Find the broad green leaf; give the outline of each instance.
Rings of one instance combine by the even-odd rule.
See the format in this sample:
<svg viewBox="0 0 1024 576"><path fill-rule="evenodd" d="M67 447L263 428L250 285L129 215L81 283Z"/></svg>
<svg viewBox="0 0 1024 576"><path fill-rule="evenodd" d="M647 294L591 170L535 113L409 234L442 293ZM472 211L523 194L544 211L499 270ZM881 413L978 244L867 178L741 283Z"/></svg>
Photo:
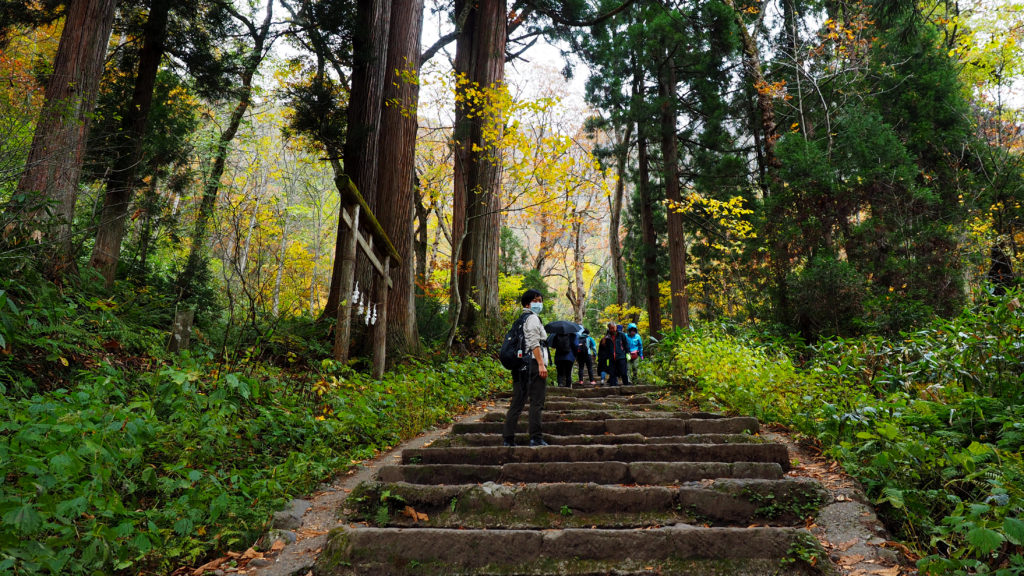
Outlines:
<svg viewBox="0 0 1024 576"><path fill-rule="evenodd" d="M64 475L72 465L72 460L69 454L65 453L61 453L54 456L49 463L49 472L59 477Z"/></svg>
<svg viewBox="0 0 1024 576"><path fill-rule="evenodd" d="M14 526L21 534L31 534L37 531L42 523L42 519L30 503L24 503L19 507L12 510L3 516L3 523Z"/></svg>
<svg viewBox="0 0 1024 576"><path fill-rule="evenodd" d="M188 517L183 517L174 523L173 527L175 532L179 535L184 536L190 535L192 531L193 527L193 523Z"/></svg>
<svg viewBox="0 0 1024 576"><path fill-rule="evenodd" d="M885 423L875 427L878 434L887 440L895 440L900 434L900 429L890 423Z"/></svg>
<svg viewBox="0 0 1024 576"><path fill-rule="evenodd" d="M973 455L978 456L988 454L992 452L992 446L987 444L982 444L976 441L974 441L968 446L967 450Z"/></svg>
<svg viewBox="0 0 1024 576"><path fill-rule="evenodd" d="M1006 517L1003 524L1003 528L1007 539L1012 543L1019 546L1024 544L1024 522L1015 518Z"/></svg>
<svg viewBox="0 0 1024 576"><path fill-rule="evenodd" d="M892 487L887 487L883 489L883 497L877 502L880 503L887 502L895 508L899 509L903 509L905 505L904 499L902 491Z"/></svg>
<svg viewBox="0 0 1024 576"><path fill-rule="evenodd" d="M1001 545L1004 541L1003 535L993 530L987 528L979 527L971 530L967 533L967 541L982 554L987 554L991 552Z"/></svg>
<svg viewBox="0 0 1024 576"><path fill-rule="evenodd" d="M221 493L210 502L210 522L216 522L224 511L228 508L229 502L227 494Z"/></svg>

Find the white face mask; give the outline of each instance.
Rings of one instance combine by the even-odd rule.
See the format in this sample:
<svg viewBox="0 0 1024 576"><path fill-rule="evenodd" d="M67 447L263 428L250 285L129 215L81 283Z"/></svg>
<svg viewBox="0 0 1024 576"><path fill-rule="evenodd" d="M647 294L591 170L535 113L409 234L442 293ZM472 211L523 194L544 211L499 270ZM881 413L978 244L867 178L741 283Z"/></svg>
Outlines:
<svg viewBox="0 0 1024 576"><path fill-rule="evenodd" d="M536 314L542 313L543 309L543 303L541 302L532 302L530 305L530 309Z"/></svg>

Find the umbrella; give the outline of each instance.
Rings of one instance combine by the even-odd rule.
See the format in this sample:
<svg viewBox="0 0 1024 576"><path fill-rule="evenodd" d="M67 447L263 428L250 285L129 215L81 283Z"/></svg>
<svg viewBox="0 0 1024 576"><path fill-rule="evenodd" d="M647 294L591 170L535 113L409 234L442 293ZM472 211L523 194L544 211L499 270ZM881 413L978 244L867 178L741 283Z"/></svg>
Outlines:
<svg viewBox="0 0 1024 576"><path fill-rule="evenodd" d="M582 330L582 326L573 322L561 320L562 321L553 321L545 325L546 332L550 334L576 334Z"/></svg>

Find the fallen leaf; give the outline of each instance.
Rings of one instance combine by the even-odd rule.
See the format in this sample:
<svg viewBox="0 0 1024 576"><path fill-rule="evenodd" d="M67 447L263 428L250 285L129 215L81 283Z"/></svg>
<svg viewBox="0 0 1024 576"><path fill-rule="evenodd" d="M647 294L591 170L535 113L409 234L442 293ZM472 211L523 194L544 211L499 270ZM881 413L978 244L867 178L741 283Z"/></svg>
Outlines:
<svg viewBox="0 0 1024 576"><path fill-rule="evenodd" d="M900 576L900 571L898 567L889 567L891 568L875 569L870 573L880 576Z"/></svg>
<svg viewBox="0 0 1024 576"><path fill-rule="evenodd" d="M425 522L430 520L429 519L428 515L424 513L420 513L410 506L405 506L402 514L410 518L415 522L417 522L421 520Z"/></svg>
<svg viewBox="0 0 1024 576"><path fill-rule="evenodd" d="M201 576L207 571L211 571L215 570L223 563L229 558L225 557L222 557L209 562L199 567L192 571L192 576Z"/></svg>
<svg viewBox="0 0 1024 576"><path fill-rule="evenodd" d="M263 553L257 551L251 547L241 555L241 559L245 560L249 560L257 558L262 558L264 557Z"/></svg>
<svg viewBox="0 0 1024 576"><path fill-rule="evenodd" d="M857 539L853 539L836 545L835 548L840 551L846 551L857 543Z"/></svg>
<svg viewBox="0 0 1024 576"><path fill-rule="evenodd" d="M862 555L852 555L848 556L841 556L839 560L839 564L846 566L850 566L858 563L864 560L866 558Z"/></svg>
<svg viewBox="0 0 1024 576"><path fill-rule="evenodd" d="M285 548L286 544L285 540L278 539L272 544L270 548L270 552L275 554L279 552Z"/></svg>

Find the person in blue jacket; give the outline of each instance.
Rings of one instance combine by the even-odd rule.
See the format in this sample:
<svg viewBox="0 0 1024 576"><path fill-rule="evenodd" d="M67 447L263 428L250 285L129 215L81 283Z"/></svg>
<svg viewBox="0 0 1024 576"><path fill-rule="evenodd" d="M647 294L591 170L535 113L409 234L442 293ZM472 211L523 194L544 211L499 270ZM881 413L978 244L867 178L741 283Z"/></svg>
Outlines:
<svg viewBox="0 0 1024 576"><path fill-rule="evenodd" d="M637 361L644 359L642 339L638 332L638 327L634 322L627 325L626 338L628 346L628 355L629 371L633 380L636 380Z"/></svg>

